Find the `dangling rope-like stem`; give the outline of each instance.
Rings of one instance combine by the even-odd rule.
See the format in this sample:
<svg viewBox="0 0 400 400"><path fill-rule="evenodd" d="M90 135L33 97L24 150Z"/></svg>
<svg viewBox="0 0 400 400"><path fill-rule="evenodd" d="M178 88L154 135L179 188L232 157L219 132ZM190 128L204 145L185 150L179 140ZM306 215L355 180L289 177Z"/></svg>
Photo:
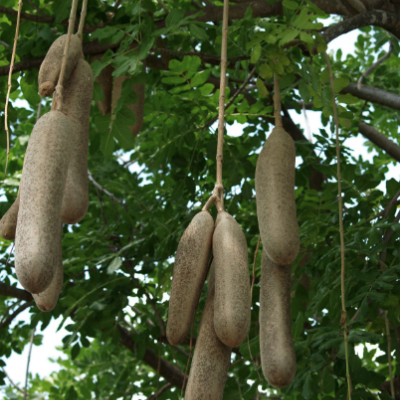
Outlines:
<svg viewBox="0 0 400 400"><path fill-rule="evenodd" d="M81 11L80 19L79 24L77 35L80 37L81 41L83 40L83 34L84 24L87 13L87 4L88 0L83 0Z"/></svg>
<svg viewBox="0 0 400 400"><path fill-rule="evenodd" d="M218 139L216 159L217 163L216 186L214 192L219 198L221 202L221 209L224 210L223 199L222 167L223 161L223 140L225 125L224 115L225 113L225 95L226 81L227 59L227 48L228 26L229 4L229 0L224 0L222 35L221 56L221 66L220 89L219 104L218 127Z"/></svg>
<svg viewBox="0 0 400 400"><path fill-rule="evenodd" d="M69 50L71 37L73 32L76 18L76 14L78 2L78 0L72 0L72 2L69 20L67 37L63 55L60 74L58 82L56 88L54 99L52 106L52 110L62 111L63 92L63 88L64 78Z"/></svg>
<svg viewBox="0 0 400 400"><path fill-rule="evenodd" d="M274 111L275 123L275 127L282 127L281 106L281 102L280 87L278 78L276 74L274 74L274 98L273 96L274 104Z"/></svg>
<svg viewBox="0 0 400 400"><path fill-rule="evenodd" d="M348 343L348 334L346 320L347 322L347 313L345 305L345 247L344 238L343 215L343 205L341 181L340 156L339 129L339 121L336 104L333 75L329 58L325 51L323 54L325 58L329 72L330 84L332 92L333 111L336 130L336 144L337 166L338 194L339 216L340 245L341 247L341 309L342 307L340 324L343 328L343 331L345 348L346 374L348 389L348 400L351 400L351 391L352 393L351 380L349 366Z"/></svg>
<svg viewBox="0 0 400 400"><path fill-rule="evenodd" d="M22 0L19 0L18 5L18 10L14 42L11 60L9 71L8 84L8 89L6 97L5 106L5 110L4 114L5 118L5 128L7 140L7 144L6 163L4 175L6 176L8 163L9 159L10 144L8 124L8 106L12 85L12 71L13 71L16 52L16 48L18 40L20 20L21 11L22 7Z"/></svg>

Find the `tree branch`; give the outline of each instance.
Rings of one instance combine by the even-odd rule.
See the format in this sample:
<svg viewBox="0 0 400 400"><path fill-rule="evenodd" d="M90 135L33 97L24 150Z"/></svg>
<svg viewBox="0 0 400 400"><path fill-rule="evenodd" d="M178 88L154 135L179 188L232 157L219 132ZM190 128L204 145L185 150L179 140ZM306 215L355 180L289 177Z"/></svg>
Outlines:
<svg viewBox="0 0 400 400"><path fill-rule="evenodd" d="M31 293L30 293L25 290L19 289L15 287L4 284L6 283L0 282L0 295L17 298L17 299L26 301L28 302L33 300Z"/></svg>
<svg viewBox="0 0 400 400"><path fill-rule="evenodd" d="M365 122L359 122L359 132L384 151L397 161L400 162L400 146L393 142L380 132L371 126L364 123Z"/></svg>
<svg viewBox="0 0 400 400"><path fill-rule="evenodd" d="M342 89L341 93L346 94L348 93L363 100L379 104L395 109L400 110L400 96L394 93L374 87L362 85L359 89L356 84L349 82L348 86Z"/></svg>
<svg viewBox="0 0 400 400"><path fill-rule="evenodd" d="M32 301L33 300L29 301L20 306L16 311L7 318L4 322L0 323L0 329L7 327L13 320L15 318L22 312L26 309L32 305Z"/></svg>
<svg viewBox="0 0 400 400"><path fill-rule="evenodd" d="M160 360L160 366L159 363L159 358L155 351L149 348L147 348L144 353L142 360L144 362L154 369L154 370L158 370L158 366L159 368L159 374L165 379L173 385L179 388L183 386L182 385L184 380L184 374L177 368L169 362L162 358ZM136 354L136 344L131 337L129 331L120 325L117 325L118 329L120 333L120 343L133 353Z"/></svg>
<svg viewBox="0 0 400 400"><path fill-rule="evenodd" d="M400 37L400 27L399 23L400 19L398 14L385 11L375 10L353 16L335 25L329 27L322 36L325 40L327 44L339 36L364 26L369 26L369 25L381 27L389 31L397 37Z"/></svg>
<svg viewBox="0 0 400 400"><path fill-rule="evenodd" d="M168 383L165 385L154 394L150 396L149 396L147 400L155 400L162 394L167 390L172 387L172 384L170 383Z"/></svg>

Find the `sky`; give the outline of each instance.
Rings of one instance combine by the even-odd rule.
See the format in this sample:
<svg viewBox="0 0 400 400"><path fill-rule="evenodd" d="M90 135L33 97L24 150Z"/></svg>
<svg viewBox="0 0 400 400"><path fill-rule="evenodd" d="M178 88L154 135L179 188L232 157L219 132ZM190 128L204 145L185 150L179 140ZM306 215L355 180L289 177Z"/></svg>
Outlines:
<svg viewBox="0 0 400 400"><path fill-rule="evenodd" d="M61 352L57 351L57 347L62 347L62 338L69 333L63 328L57 332L57 328L62 318L52 321L45 331L40 333L44 335L43 340L43 345L39 346L33 346L30 365L30 373L37 374L43 378L48 376L54 371L59 370L59 365L48 360L51 358L55 359L63 355ZM29 346L26 346L21 355L13 354L6 362L7 365L6 370L13 381L23 387L25 380L25 374L28 351ZM347 34L343 35L329 43L328 53L332 51L336 52L341 47L344 59L350 53L354 53L354 43L358 35L359 31L354 31ZM346 145L354 150L354 157L361 155L366 159L372 160L373 153L368 153L363 145L365 139L360 135L347 139ZM319 112L307 111L308 127L311 127L311 135L315 133L319 133L319 129L323 127L321 123ZM400 166L389 165L389 171L386 175L387 180L392 177L399 181ZM304 114L298 114L293 110L290 111L292 119L304 129L305 125ZM238 124L234 124L231 126L227 126L228 135L237 136L241 134L243 127ZM28 319L29 315L28 310L19 316L18 320ZM356 351L362 356L362 346ZM382 182L381 190L385 191L385 186ZM308 136L306 130L304 135Z"/></svg>

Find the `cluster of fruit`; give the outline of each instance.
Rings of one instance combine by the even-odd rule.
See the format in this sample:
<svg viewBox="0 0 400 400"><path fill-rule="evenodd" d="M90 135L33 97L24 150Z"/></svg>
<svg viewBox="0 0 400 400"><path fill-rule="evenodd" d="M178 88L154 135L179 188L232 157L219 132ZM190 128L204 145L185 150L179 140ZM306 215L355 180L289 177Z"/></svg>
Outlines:
<svg viewBox="0 0 400 400"><path fill-rule="evenodd" d="M222 399L230 361L231 349L241 345L248 335L251 318L251 289L248 265L248 256L246 239L240 227L233 217L224 211L219 211L215 224L209 212L204 209L193 218L180 240L176 255L171 288L167 329L167 338L171 344L176 345L183 342L188 334L208 272L208 296L199 329L185 397L188 400L211 398ZM256 173L257 212L263 249L261 273L260 308L260 337L261 363L264 375L271 385L278 388L286 386L293 380L296 369L296 361L291 331L290 304L290 288L291 266L299 251L299 231L297 222L294 191L295 163L295 148L292 138L280 127L276 127L266 142L257 162ZM212 263L210 268L210 255L212 250Z"/></svg>
<svg viewBox="0 0 400 400"><path fill-rule="evenodd" d="M63 88L60 98L60 106L39 118L31 134L25 157L21 181L17 199L0 221L0 236L10 240L15 238L15 266L17 277L22 286L32 294L37 305L42 311L50 311L56 306L63 283L62 248L62 223L74 224L80 221L86 213L89 201L88 190L87 160L89 131L89 119L93 88L93 74L90 66L83 58L81 39L76 35L72 35L66 60ZM61 72L64 49L67 41L67 35L62 35L52 44L40 68L39 75L39 92L42 97L53 94Z"/></svg>

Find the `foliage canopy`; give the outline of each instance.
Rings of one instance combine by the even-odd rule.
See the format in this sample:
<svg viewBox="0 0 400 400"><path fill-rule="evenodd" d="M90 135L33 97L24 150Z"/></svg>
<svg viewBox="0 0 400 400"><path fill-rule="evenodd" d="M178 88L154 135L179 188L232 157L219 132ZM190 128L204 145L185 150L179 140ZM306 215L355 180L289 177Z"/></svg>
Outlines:
<svg viewBox="0 0 400 400"><path fill-rule="evenodd" d="M295 141L298 160L296 171L296 201L302 248L292 267L292 327L297 359L297 374L290 387L273 391L264 380L259 363L258 308L261 249L256 257L251 330L248 341L234 351L224 396L225 400L273 398L296 399L345 399L347 391L340 300L340 262L335 145L332 100L328 71L322 53L333 38L354 29L360 29L355 53L343 58L341 50L330 54L339 109L346 254L346 304L348 315L352 399L390 399L388 339L391 344L394 387L400 387L397 357L400 347L400 282L398 205L399 181L384 178L390 164L400 161L399 134L400 103L399 52L399 11L394 2L306 0L275 0L246 2L241 0L231 2L228 47L228 75L227 102L243 87L226 111L226 122L243 124L243 133L238 137L225 135L223 176L226 210L235 217L247 237L251 276L258 235L254 186L256 158L273 124L273 73L280 75L284 126ZM91 179L89 212L79 225L64 226L63 253L65 282L57 307L50 314L38 311L27 292L17 288L10 241L1 240L0 293L0 367L5 367L12 352L20 353L29 340L32 329L36 327L36 345L52 318L62 317L69 333L63 340L67 360L58 360L63 369L45 379L31 377L28 398L73 399L132 399L136 393L146 398L162 389L158 399L179 399L190 345L169 346L164 335L175 249L185 228L211 195L215 184L217 136L215 130L219 93L222 4L219 0L89 1L84 36L84 55L105 54L91 65L96 77L106 65L112 64L115 76L128 74L112 120L110 115L102 116L94 102L91 111L89 167ZM33 0L24 2L9 111L12 144L7 176L2 178L1 216L5 213L16 198L28 139L36 120L39 99L37 83L38 66L54 39L66 31L70 2ZM8 68L15 31L17 0L2 0L0 12L0 109L4 110ZM129 130L133 114L126 105L137 101L131 84L146 82L144 125L137 138ZM313 142L308 141L301 130L290 118L289 109L300 113L303 107L321 112L322 130L312 129ZM355 156L345 141L359 133L368 138L367 149L376 151L372 162ZM382 47L392 41L392 54L357 86L360 75L386 52ZM0 368L1 391L8 398L23 398L23 394L11 385ZM4 172L6 148L5 133L1 130L0 167ZM198 309L194 331L195 338L207 294L204 289ZM16 315L28 308L30 320L15 322ZM51 99L42 99L42 114L50 110ZM104 94L96 83L93 100L100 100ZM362 359L354 351L356 346L364 347ZM388 337L385 328L386 312L390 330ZM378 349L365 347L365 343L376 344ZM377 349L384 353L376 358Z"/></svg>

